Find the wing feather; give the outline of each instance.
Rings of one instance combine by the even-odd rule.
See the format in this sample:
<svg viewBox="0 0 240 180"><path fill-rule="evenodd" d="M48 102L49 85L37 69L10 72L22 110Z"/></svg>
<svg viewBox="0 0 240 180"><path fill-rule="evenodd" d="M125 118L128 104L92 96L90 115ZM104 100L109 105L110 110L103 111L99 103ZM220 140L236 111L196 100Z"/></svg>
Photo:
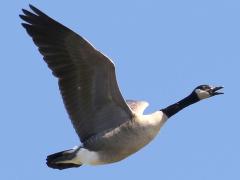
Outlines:
<svg viewBox="0 0 240 180"><path fill-rule="evenodd" d="M27 32L32 38L35 44L38 48L48 66L52 71L53 75L57 77L60 91L67 111L75 129L81 140L84 141L91 136L112 128L116 127L125 122L131 119L132 113L130 109L124 100L121 94L117 84L114 64L105 56L98 51L89 43L83 38L75 33L71 30L54 20L33 6L30 5L32 12L23 9L24 14L19 16L27 23L21 23Z"/></svg>

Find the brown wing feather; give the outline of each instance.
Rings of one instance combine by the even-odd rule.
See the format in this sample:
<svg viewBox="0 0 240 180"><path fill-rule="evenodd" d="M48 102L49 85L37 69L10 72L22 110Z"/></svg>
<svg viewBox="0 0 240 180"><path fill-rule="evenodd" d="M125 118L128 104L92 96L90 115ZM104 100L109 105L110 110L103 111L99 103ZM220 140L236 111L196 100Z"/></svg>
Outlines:
<svg viewBox="0 0 240 180"><path fill-rule="evenodd" d="M125 102L121 94L117 84L114 65L110 60L98 51L90 44L80 36L51 18L36 8L30 5L33 13L26 10L23 10L24 15L19 16L28 23L21 23L31 37L38 48L48 66L52 71L54 76L58 78L59 87L63 98L64 103L74 127L82 142L89 137L105 130L113 128L127 121L131 118L131 111Z"/></svg>

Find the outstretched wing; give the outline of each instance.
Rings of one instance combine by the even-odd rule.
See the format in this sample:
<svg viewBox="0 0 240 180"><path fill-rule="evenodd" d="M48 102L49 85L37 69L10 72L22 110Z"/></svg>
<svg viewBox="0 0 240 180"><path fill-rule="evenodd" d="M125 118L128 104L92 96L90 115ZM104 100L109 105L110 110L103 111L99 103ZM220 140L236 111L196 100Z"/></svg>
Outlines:
<svg viewBox="0 0 240 180"><path fill-rule="evenodd" d="M48 66L52 70L53 75L57 77L62 97L66 108L74 127L82 142L91 136L99 133L105 130L116 127L130 119L133 114L125 102L121 94L117 84L114 64L105 56L98 51L89 43L71 30L51 18L30 4L31 12L23 9L24 15L19 16L28 23L21 23L31 37L38 48Z"/></svg>

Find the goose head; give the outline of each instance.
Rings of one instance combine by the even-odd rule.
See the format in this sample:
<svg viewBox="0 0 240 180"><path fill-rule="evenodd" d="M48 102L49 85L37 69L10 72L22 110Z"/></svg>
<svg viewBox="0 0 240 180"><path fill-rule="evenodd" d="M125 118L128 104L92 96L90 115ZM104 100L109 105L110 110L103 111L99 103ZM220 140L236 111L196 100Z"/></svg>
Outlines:
<svg viewBox="0 0 240 180"><path fill-rule="evenodd" d="M216 86L218 87L207 85L201 85L197 87L196 87L193 92L195 94L196 94L199 100L205 99L216 95L224 94L223 92L219 92L217 91L223 88L223 86Z"/></svg>

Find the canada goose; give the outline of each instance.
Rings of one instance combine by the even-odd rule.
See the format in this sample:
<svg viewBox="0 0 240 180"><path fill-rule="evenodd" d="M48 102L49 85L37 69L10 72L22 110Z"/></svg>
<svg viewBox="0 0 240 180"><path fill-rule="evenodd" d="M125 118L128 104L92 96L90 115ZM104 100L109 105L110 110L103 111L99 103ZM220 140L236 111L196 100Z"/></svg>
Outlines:
<svg viewBox="0 0 240 180"><path fill-rule="evenodd" d="M197 87L186 97L178 102L160 110L148 115L142 115L148 103L144 101L125 101L121 94L116 79L114 63L108 58L97 50L88 42L83 38L69 29L51 18L30 4L31 12L23 9L24 14L19 16L27 23L21 23L31 37L38 48L48 66L52 71L53 75L58 78L59 87L64 103L73 125L82 143L80 146L47 156L47 165L52 168L61 169L78 167L84 164L95 165L113 163L121 160L125 158L139 150L151 141L156 135L166 120L184 108L203 99L224 93L217 91L224 87L215 87L207 85L201 85Z"/></svg>

